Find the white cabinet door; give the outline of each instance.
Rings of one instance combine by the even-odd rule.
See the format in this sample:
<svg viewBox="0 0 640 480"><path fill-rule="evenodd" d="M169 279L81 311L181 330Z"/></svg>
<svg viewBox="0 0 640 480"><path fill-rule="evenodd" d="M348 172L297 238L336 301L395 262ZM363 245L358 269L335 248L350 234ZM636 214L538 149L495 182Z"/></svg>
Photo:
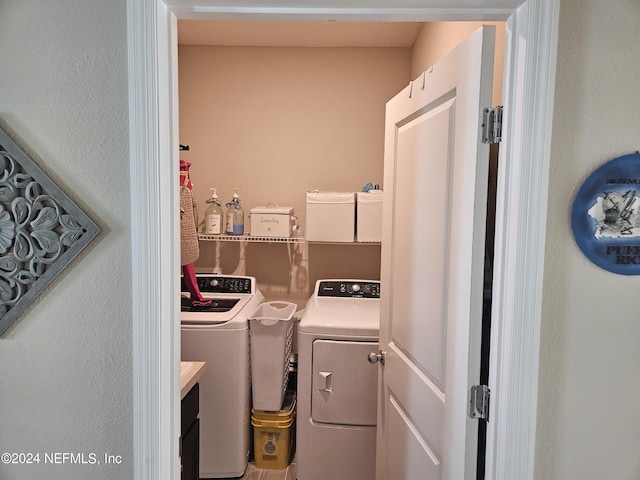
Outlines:
<svg viewBox="0 0 640 480"><path fill-rule="evenodd" d="M384 188L385 192L382 264L380 349L386 352L385 364L381 366L378 417L377 480L459 480L476 478L477 439L477 421L466 417L468 388L479 381L485 223L489 147L481 142L482 110L490 106L495 32L493 27L483 27L387 103L386 113Z"/></svg>

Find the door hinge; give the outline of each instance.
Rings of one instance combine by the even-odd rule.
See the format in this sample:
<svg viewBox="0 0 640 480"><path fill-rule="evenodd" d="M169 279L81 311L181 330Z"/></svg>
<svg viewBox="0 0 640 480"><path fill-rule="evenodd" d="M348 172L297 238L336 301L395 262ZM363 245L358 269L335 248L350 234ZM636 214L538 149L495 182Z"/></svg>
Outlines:
<svg viewBox="0 0 640 480"><path fill-rule="evenodd" d="M488 422L489 418L489 412L490 390L487 385L474 385L469 390L468 413L468 417L473 418L482 419Z"/></svg>
<svg viewBox="0 0 640 480"><path fill-rule="evenodd" d="M490 144L500 143L502 138L502 121L503 107L499 106L494 108L486 108L483 110L482 141L483 143Z"/></svg>

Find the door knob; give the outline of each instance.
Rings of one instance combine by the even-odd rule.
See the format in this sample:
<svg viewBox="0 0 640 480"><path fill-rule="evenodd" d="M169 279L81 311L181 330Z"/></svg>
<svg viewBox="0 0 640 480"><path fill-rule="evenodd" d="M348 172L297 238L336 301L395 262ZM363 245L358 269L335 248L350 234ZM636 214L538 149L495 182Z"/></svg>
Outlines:
<svg viewBox="0 0 640 480"><path fill-rule="evenodd" d="M378 363L378 362L382 365L384 365L386 352L385 352L381 350L378 352L372 352L368 354L368 361L373 364Z"/></svg>

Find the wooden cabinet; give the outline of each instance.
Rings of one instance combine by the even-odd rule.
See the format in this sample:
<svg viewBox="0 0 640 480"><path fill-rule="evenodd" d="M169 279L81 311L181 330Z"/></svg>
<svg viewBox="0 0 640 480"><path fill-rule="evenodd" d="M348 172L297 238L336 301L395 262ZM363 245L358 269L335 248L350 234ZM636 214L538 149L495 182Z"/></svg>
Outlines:
<svg viewBox="0 0 640 480"><path fill-rule="evenodd" d="M199 453L200 421L198 417L199 409L199 385L197 382L181 401L181 463L182 467L181 480L199 480Z"/></svg>

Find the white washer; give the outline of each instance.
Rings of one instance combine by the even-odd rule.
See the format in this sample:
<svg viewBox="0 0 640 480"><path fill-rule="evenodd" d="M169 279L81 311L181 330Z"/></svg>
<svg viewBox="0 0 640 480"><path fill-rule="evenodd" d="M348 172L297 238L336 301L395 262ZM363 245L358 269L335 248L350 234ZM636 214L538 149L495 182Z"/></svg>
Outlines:
<svg viewBox="0 0 640 480"><path fill-rule="evenodd" d="M297 432L296 448L297 480L369 480L375 478L377 385L378 366L367 361L369 353L378 351L380 303L380 282L361 280L318 280L313 294L308 301L298 327L298 351Z"/></svg>
<svg viewBox="0 0 640 480"><path fill-rule="evenodd" d="M242 476L246 468L250 449L250 407L249 338L248 319L264 298L256 286L255 278L249 277L208 275L197 274L196 278L200 292L206 298L214 300L209 308L191 308L183 279L182 288L181 341L181 357L183 361L206 361L205 373L200 380L200 478L222 478Z"/></svg>

